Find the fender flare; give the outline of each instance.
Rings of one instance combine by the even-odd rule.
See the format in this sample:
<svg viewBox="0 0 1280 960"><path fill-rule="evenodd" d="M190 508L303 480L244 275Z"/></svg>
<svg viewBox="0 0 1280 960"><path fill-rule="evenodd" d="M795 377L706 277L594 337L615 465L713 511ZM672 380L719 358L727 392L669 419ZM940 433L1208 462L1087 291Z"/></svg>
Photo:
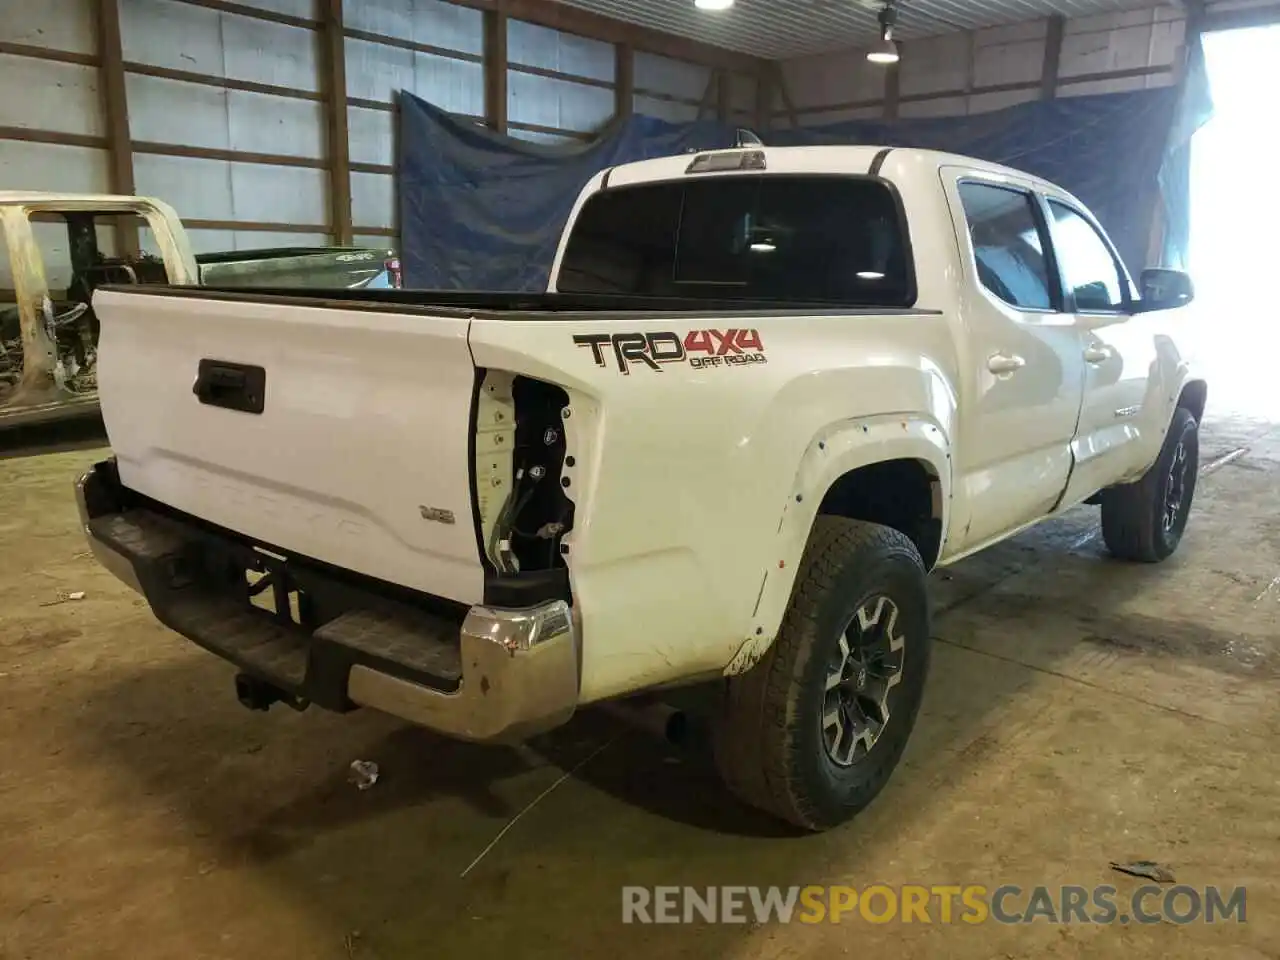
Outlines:
<svg viewBox="0 0 1280 960"><path fill-rule="evenodd" d="M1194 358L1181 353L1173 340L1167 336L1159 335L1154 339L1157 355L1157 369L1164 372L1160 414L1162 419L1161 442L1167 433L1180 399L1189 383L1198 382L1208 384L1203 372Z"/></svg>
<svg viewBox="0 0 1280 960"><path fill-rule="evenodd" d="M1184 359L1179 359L1173 369L1173 375L1159 391L1159 406L1156 412L1158 431L1151 439L1149 455L1143 458L1140 470L1136 468L1125 478L1125 482L1131 482L1141 477L1158 458L1180 400L1188 385L1192 383L1203 383L1207 392L1207 381L1202 372L1196 370Z"/></svg>
<svg viewBox="0 0 1280 960"><path fill-rule="evenodd" d="M824 496L842 476L859 468L893 460L911 459L924 463L938 477L943 543L947 533L952 495L952 474L949 436L936 420L915 414L892 414L834 422L814 436L805 450L781 513L771 552L767 553L758 596L745 640L724 670L727 676L745 672L765 655L776 637L791 594L798 566Z"/></svg>
<svg viewBox="0 0 1280 960"><path fill-rule="evenodd" d="M1188 386L1194 383L1202 384L1207 395L1208 384L1207 379L1201 371L1194 370L1188 365L1184 365L1179 371L1180 377L1177 383L1177 388L1173 392L1168 408L1165 412L1166 433L1175 413L1180 401ZM1203 410L1200 418L1203 419Z"/></svg>

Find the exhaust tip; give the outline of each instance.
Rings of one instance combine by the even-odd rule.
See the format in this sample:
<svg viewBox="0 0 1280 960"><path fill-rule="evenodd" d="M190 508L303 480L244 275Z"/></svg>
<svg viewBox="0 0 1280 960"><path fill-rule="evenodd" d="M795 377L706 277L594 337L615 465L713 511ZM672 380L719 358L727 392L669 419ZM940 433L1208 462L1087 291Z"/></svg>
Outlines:
<svg viewBox="0 0 1280 960"><path fill-rule="evenodd" d="M682 746L688 741L690 725L688 715L682 710L662 702L636 703L620 701L601 704L601 709L610 715L633 727L654 735L673 745Z"/></svg>
<svg viewBox="0 0 1280 960"><path fill-rule="evenodd" d="M688 716L684 711L673 708L672 712L667 720L664 733L665 739L674 745L681 746L685 745L689 736L689 721Z"/></svg>

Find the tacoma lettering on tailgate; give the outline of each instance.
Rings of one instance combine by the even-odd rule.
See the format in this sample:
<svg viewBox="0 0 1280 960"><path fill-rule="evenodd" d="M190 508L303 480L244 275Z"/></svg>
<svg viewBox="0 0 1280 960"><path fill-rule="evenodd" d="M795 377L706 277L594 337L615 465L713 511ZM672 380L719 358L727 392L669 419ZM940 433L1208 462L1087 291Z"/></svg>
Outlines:
<svg viewBox="0 0 1280 960"><path fill-rule="evenodd" d="M747 366L767 362L759 332L755 329L691 330L682 337L674 332L593 334L573 335L573 341L577 346L590 348L595 366L604 367L608 364L607 352L611 353L619 371L625 375L630 375L632 365L642 365L653 371L661 372L663 363L687 363L694 368Z"/></svg>

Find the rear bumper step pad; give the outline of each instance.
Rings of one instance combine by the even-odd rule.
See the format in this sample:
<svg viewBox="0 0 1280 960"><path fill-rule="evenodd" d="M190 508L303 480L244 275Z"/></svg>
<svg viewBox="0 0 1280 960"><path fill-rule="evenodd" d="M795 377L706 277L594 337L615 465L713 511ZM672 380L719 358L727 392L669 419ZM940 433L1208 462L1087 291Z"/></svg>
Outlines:
<svg viewBox="0 0 1280 960"><path fill-rule="evenodd" d="M350 604L311 629L250 605L235 558L253 557L252 545L230 534L214 534L200 524L140 506L128 506L129 496L120 486L110 460L92 469L75 485L82 523L93 555L118 578L145 596L157 618L171 629L280 690L298 704L312 703L338 712L366 705L462 740L510 742L556 726L568 719L576 708L579 685L578 637L569 605L557 600L525 609L472 608L456 620L369 593L369 605ZM343 588L348 599L362 591Z"/></svg>

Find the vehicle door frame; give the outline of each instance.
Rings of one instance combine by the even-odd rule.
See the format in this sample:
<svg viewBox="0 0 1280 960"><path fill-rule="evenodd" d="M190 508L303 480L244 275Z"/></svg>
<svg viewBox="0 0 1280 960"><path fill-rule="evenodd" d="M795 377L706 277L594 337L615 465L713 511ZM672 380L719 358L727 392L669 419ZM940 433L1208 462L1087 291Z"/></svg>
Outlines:
<svg viewBox="0 0 1280 960"><path fill-rule="evenodd" d="M145 221L157 243L170 285L190 285L198 282L196 263L187 238L174 209L162 201L141 197L75 196L53 194L0 204L0 223L3 227L13 278L23 345L23 371L19 386L7 406L15 408L34 402L73 400L64 394L63 374L52 335L52 304L45 259L31 224L41 213L63 217L68 214L83 213L104 217L133 215Z"/></svg>
<svg viewBox="0 0 1280 960"><path fill-rule="evenodd" d="M21 204L0 204L0 226L3 230L14 288L19 321L23 362L22 373L15 396L21 398L34 394L43 397L43 391L63 386L57 378L56 354L48 328L45 307L51 300L42 256L32 227L30 206Z"/></svg>
<svg viewBox="0 0 1280 960"><path fill-rule="evenodd" d="M980 296L1025 334L1034 337L1072 366L1071 377L1083 364L1078 327L1070 313L1043 199L1044 183L1033 176L947 164L940 169L946 202L952 219L962 275L957 291L963 314L972 309L965 305ZM1007 302L985 286L979 276L969 221L959 190L967 184L1009 191L1025 197L1041 243L1049 300L1049 308L1025 307ZM1067 457L1066 473L1052 491L1028 511L1015 511L986 531L969 533L984 508L967 491L965 481L974 477L957 472L956 488L965 499L958 515L960 535L948 539L956 548L947 561L972 553L1036 521L1056 509L1071 479L1070 444L1078 427L1080 406L1083 400L1083 369L1075 391L1076 405L1069 431L1064 433L1061 454ZM971 323L966 319L962 324L964 376L970 379L983 376L979 369L982 358L974 355ZM960 443L972 443L972 437L964 436Z"/></svg>

